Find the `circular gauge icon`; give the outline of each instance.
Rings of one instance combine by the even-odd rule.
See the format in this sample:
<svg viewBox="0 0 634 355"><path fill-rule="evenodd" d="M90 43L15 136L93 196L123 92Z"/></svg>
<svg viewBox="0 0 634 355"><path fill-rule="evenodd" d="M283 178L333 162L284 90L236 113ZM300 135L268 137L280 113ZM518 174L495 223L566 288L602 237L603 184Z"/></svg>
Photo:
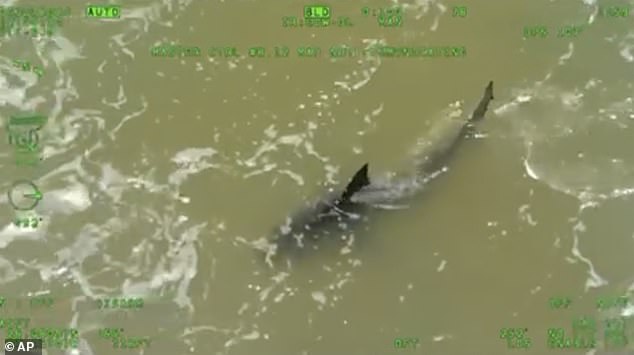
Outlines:
<svg viewBox="0 0 634 355"><path fill-rule="evenodd" d="M42 198L42 194L34 183L28 180L20 180L13 183L8 193L8 198L10 203L14 209L22 211L33 210Z"/></svg>

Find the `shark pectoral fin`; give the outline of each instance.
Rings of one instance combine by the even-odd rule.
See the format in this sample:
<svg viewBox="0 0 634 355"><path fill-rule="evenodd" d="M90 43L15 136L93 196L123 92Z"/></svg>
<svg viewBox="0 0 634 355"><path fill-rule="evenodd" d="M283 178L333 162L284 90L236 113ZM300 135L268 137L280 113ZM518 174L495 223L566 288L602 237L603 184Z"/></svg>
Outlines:
<svg viewBox="0 0 634 355"><path fill-rule="evenodd" d="M368 177L368 163L366 163L357 171L346 187L339 200L339 202L349 201L350 197L360 190L364 187L370 184L370 181Z"/></svg>

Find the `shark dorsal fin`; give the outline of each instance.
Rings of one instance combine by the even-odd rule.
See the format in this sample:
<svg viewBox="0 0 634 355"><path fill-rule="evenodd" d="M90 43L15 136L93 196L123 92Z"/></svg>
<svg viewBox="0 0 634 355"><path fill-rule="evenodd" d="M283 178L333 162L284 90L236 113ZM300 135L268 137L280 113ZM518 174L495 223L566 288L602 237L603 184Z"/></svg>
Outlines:
<svg viewBox="0 0 634 355"><path fill-rule="evenodd" d="M484 94L475 110L472 115L470 120L474 122L482 120L488 109L488 106L491 100L494 100L493 91L493 81L490 81L484 90Z"/></svg>
<svg viewBox="0 0 634 355"><path fill-rule="evenodd" d="M370 184L370 181L368 177L368 163L366 163L357 171L346 187L344 191L338 201L339 202L345 202L349 200L352 195L353 195L364 187Z"/></svg>

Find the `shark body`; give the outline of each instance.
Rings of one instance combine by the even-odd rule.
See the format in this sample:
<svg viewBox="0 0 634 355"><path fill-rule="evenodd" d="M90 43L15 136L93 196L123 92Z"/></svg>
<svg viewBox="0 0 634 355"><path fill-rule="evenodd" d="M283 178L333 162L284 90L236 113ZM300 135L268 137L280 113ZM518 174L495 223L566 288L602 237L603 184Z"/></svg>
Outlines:
<svg viewBox="0 0 634 355"><path fill-rule="evenodd" d="M445 165L456 149L477 123L483 119L488 109L489 104L493 98L493 84L491 80L486 87L483 95L475 109L469 117L450 117L433 127L428 137L417 144L414 154L415 174L403 180L383 182L371 182L368 174L369 166L366 162L352 177L341 193L333 193L316 201L292 216L287 217L286 221L275 234L272 245L274 250L269 250L268 256L288 253L289 250L300 251L309 247L317 248L317 241L328 235L345 233L354 222L364 220L368 208L381 206L381 203L398 201L419 191L422 185L440 171Z"/></svg>

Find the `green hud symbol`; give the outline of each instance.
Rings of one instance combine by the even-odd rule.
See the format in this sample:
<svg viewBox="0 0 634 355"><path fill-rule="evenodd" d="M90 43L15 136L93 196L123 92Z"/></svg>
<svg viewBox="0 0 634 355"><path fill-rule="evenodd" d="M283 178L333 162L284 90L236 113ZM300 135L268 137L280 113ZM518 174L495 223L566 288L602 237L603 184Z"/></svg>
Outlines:
<svg viewBox="0 0 634 355"><path fill-rule="evenodd" d="M15 158L15 162L17 166L36 166L41 160L41 158L29 152L18 152L18 153Z"/></svg>
<svg viewBox="0 0 634 355"><path fill-rule="evenodd" d="M39 142L39 136L38 132L46 121L46 117L39 115L25 115L21 116L13 116L11 117L7 126L8 138L9 144L16 147L18 155L20 155L19 159L15 158L18 165L33 165L40 159L35 154L37 150Z"/></svg>
<svg viewBox="0 0 634 355"><path fill-rule="evenodd" d="M34 152L37 148L39 141L39 136L36 129L29 129L27 132L15 130L10 127L9 130L9 144L17 147L19 151L24 152Z"/></svg>
<svg viewBox="0 0 634 355"><path fill-rule="evenodd" d="M46 117L39 115L24 115L20 116L10 116L9 126L29 126L29 125L38 127L35 129L40 129L47 120Z"/></svg>
<svg viewBox="0 0 634 355"><path fill-rule="evenodd" d="M102 18L111 19L120 18L121 10L120 6L116 5L88 5L86 8L86 17Z"/></svg>
<svg viewBox="0 0 634 355"><path fill-rule="evenodd" d="M330 19L330 14L331 12L329 6L319 5L310 5L304 7L304 19L308 20L313 19Z"/></svg>
<svg viewBox="0 0 634 355"><path fill-rule="evenodd" d="M405 348L405 346L403 340L404 339L399 338L395 338L394 341L394 347L397 349L401 349Z"/></svg>
<svg viewBox="0 0 634 355"><path fill-rule="evenodd" d="M46 121L45 117L38 115L28 115L24 116L11 116L8 126L9 144L14 145L20 150L23 151L34 152L39 142L39 137L38 132Z"/></svg>
<svg viewBox="0 0 634 355"><path fill-rule="evenodd" d="M26 211L34 209L41 199L44 198L42 194L34 183L28 180L21 180L14 182L8 192L8 201L15 210Z"/></svg>
<svg viewBox="0 0 634 355"><path fill-rule="evenodd" d="M453 6L452 16L455 17L466 17L468 12L467 7L465 6L455 6L454 8Z"/></svg>

